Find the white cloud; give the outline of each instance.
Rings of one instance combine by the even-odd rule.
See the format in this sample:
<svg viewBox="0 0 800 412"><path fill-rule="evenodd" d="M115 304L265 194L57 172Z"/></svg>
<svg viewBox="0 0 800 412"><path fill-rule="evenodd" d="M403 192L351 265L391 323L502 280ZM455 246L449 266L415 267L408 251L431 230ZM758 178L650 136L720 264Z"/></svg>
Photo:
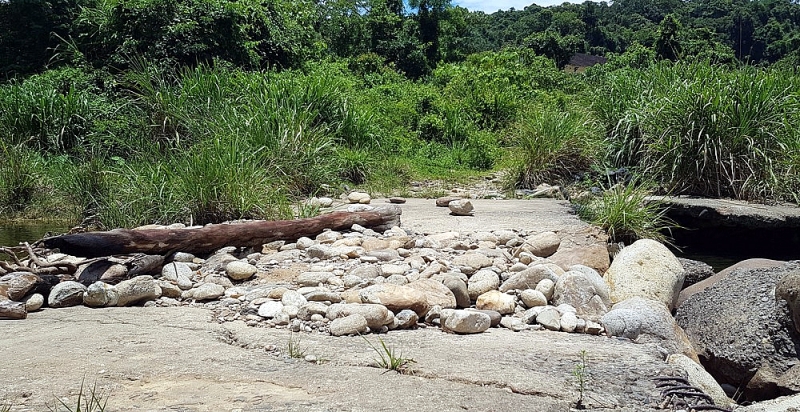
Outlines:
<svg viewBox="0 0 800 412"><path fill-rule="evenodd" d="M512 7L518 10L522 10L526 7L534 3L541 6L559 5L565 2L565 0L455 0L451 3L466 8L471 11L483 11L487 13L492 13L501 10L507 10ZM577 1L573 0L568 2L578 3L584 0Z"/></svg>

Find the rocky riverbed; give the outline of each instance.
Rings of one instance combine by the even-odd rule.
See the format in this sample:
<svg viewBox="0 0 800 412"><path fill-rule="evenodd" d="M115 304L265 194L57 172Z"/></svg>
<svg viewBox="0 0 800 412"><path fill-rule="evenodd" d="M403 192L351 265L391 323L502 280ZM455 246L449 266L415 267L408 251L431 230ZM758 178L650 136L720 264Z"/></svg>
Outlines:
<svg viewBox="0 0 800 412"><path fill-rule="evenodd" d="M541 201L545 208L563 209L560 215L539 221L513 207L531 207L531 201L474 202L474 211L449 214L428 200L404 206L403 224L380 233L357 225L343 232L327 231L313 238L267 243L257 250L226 247L207 257L178 253L154 276L139 276L113 285L100 281L85 285L75 281L59 282L46 296L29 293L36 287L21 274L6 274L1 280L7 297L25 302L31 314L28 320L1 323L11 330L1 338L4 376L9 376L0 396L21 404L20 410L35 410L45 397L38 382L60 380L41 370L64 360L70 372L80 370L110 381L122 394L122 410L171 410L191 396L198 402L181 410L264 410L265 405L280 410L567 410L583 394L581 407L610 410L686 409L686 405L715 403L724 409L736 406L729 396L753 401L797 392L791 348L798 338L791 320L793 283L781 283L797 266L780 266L760 287L759 303L777 287L785 292L763 308L739 296L745 311L755 307L766 325L757 336L780 336L777 344L744 349L746 364L733 376L722 369L711 372L730 387L727 394L699 363L709 364L709 357L728 367L723 354L709 350L706 322L737 330L743 326L732 317L678 308L680 327L671 314L681 300L688 307L706 307L703 288L683 301L678 297L692 263L679 260L660 243L644 240L622 249L611 262L605 235L570 216L563 202ZM364 338L379 346L379 338L415 360L402 376L384 375L364 369L377 355ZM664 394L655 376L683 377L692 388ZM240 409L192 390L192 378L224 399L237 392L242 404ZM54 330L61 332L45 354L11 355L42 344ZM248 394L265 392L260 385L286 396L286 400L248 398ZM109 265L107 278L119 278L125 266ZM689 276L694 283L711 274L692 269ZM265 383L256 385L236 372L239 368ZM584 374L590 383L582 391L577 383ZM58 362L46 355L65 351ZM420 399L409 400L416 384ZM464 405L463 397L475 390L475 396ZM51 261L75 258L54 254ZM769 370L763 368L760 359L769 359ZM497 206L508 213L491 214ZM131 374L136 385L123 382ZM36 312L45 302L50 309ZM736 282L736 271L726 280Z"/></svg>

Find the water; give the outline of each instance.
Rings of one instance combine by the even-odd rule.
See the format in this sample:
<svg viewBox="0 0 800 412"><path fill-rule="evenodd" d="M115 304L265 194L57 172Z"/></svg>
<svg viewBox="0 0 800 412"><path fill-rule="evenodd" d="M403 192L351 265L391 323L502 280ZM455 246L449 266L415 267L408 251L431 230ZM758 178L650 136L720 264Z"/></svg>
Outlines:
<svg viewBox="0 0 800 412"><path fill-rule="evenodd" d="M53 234L58 234L63 233L69 230L69 226L65 222L41 221L27 221L23 222L0 222L0 246L17 246L22 242L27 242L32 243L42 238L49 232Z"/></svg>

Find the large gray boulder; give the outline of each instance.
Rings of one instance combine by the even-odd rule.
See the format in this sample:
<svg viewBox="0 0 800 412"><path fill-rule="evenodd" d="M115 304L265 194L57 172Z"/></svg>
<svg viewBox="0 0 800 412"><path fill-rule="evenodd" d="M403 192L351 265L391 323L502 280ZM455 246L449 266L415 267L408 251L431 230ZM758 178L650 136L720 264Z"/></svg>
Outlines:
<svg viewBox="0 0 800 412"><path fill-rule="evenodd" d="M796 261L776 268L742 269L732 271L725 277L685 301L677 310L676 320L685 330L707 369L718 381L745 388L744 395L751 399L759 399L765 386L777 386L777 379L797 362L800 337L795 329L787 302L775 296L778 282L786 276L794 276L800 269L800 262Z"/></svg>
<svg viewBox="0 0 800 412"><path fill-rule="evenodd" d="M681 353L699 363L698 357L686 334L676 322L667 308L662 302L640 297L632 297L613 306L609 312L603 316L601 321L608 335L625 337L640 343L654 343L670 354Z"/></svg>
<svg viewBox="0 0 800 412"><path fill-rule="evenodd" d="M662 302L671 310L675 307L684 279L684 269L680 262L668 248L659 242L648 239L640 239L619 252L604 276L610 290L610 297L613 304L637 296Z"/></svg>

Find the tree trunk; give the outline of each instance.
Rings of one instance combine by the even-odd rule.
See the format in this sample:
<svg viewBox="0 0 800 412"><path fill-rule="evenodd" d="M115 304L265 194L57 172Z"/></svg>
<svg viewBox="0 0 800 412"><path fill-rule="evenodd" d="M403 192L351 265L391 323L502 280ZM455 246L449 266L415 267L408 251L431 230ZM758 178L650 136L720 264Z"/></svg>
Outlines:
<svg viewBox="0 0 800 412"><path fill-rule="evenodd" d="M25 319L27 316L27 311L26 306L24 302L18 302L7 300L0 300L0 320L9 319Z"/></svg>
<svg viewBox="0 0 800 412"><path fill-rule="evenodd" d="M206 225L201 228L169 229L150 229L140 230L118 229L106 232L90 232L53 237L42 240L42 244L49 249L59 249L62 253L85 257L96 257L135 253L144 253L152 255L165 255L176 252L185 252L195 254L208 254L226 246L247 247L257 247L276 240L294 241L301 237L314 237L325 229L338 230L347 230L355 224L381 231L400 224L401 209L396 206L386 206L363 212L334 212L311 218L280 221L256 221L240 223Z"/></svg>

